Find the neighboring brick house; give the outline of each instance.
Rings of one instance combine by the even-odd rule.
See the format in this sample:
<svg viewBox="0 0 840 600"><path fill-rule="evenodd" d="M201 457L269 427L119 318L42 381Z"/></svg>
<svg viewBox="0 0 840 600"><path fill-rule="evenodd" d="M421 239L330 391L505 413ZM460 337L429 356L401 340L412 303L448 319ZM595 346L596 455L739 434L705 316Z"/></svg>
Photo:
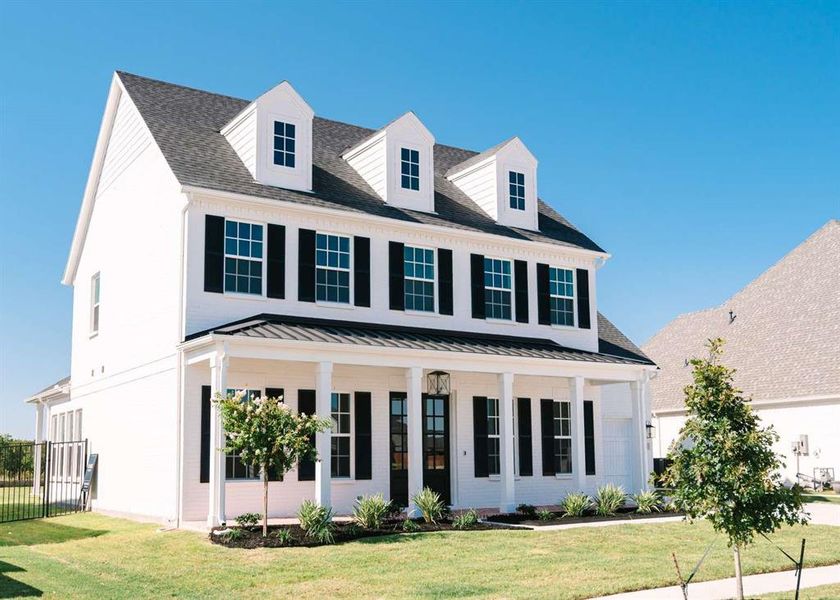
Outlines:
<svg viewBox="0 0 840 600"><path fill-rule="evenodd" d="M777 446L786 463L785 478L791 482L797 473L797 457L792 444L800 444L799 472L813 477L815 469L832 468L840 479L840 314L840 220L831 220L759 277L720 306L679 316L660 331L642 349L662 370L651 383L652 406L657 432L653 451L655 457L664 457L684 422L683 389L690 381L691 367L686 361L705 352L704 344L709 338L722 337L725 341L723 362L737 369L735 380L764 422L773 426L780 437Z"/></svg>

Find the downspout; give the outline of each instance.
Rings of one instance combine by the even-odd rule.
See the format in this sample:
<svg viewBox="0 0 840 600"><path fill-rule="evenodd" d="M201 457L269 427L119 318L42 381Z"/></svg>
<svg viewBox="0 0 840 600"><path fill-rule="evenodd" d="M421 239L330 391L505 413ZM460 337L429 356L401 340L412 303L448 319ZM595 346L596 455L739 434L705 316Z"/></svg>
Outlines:
<svg viewBox="0 0 840 600"><path fill-rule="evenodd" d="M186 287L185 282L186 276L187 212L191 198L186 194L186 200L180 212L180 217L179 280L178 318L176 340L176 400L177 404L176 427L176 492L175 505L176 509L175 522L175 527L180 528L182 519L183 509L182 503L183 497L183 424L184 402L183 392L184 388L183 380L185 375L184 362L184 354L179 344L184 340L185 314L185 293Z"/></svg>

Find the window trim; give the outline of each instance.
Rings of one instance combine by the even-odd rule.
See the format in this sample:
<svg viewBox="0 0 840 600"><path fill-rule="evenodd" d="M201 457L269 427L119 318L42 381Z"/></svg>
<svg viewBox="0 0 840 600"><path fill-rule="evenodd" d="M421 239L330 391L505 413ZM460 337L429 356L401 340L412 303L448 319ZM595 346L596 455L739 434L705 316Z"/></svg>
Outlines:
<svg viewBox="0 0 840 600"><path fill-rule="evenodd" d="M101 314L101 271L97 271L94 275L91 276L89 328L89 335L91 338L97 336L100 328Z"/></svg>
<svg viewBox="0 0 840 600"><path fill-rule="evenodd" d="M330 439L338 437L347 437L349 446L348 455L349 464L348 475L344 476L332 475L332 448L330 448L330 476L332 480L343 481L351 481L355 479L355 463L354 459L355 439L354 415L355 405L355 394L351 392L336 390L332 390L330 399L332 404L332 394L342 395L343 394L348 396L348 409L349 433L335 433L330 427ZM330 419L332 420L333 411L331 406L330 415ZM336 414L346 414L340 412Z"/></svg>
<svg viewBox="0 0 840 600"><path fill-rule="evenodd" d="M428 250L432 251L434 273L431 281L433 285L433 309L429 311L414 309L404 308L404 312L412 315L431 316L435 316L439 314L438 268L439 268L438 255L438 251L437 247L404 243L403 246L403 281L412 280L426 282L430 281L424 278L410 277L405 274L405 248ZM403 305L407 307L406 296L405 283L403 283Z"/></svg>
<svg viewBox="0 0 840 600"><path fill-rule="evenodd" d="M270 144L270 164L274 167L280 167L293 170L297 169L298 159L298 134L299 124L290 120L276 117L271 117ZM275 145L277 136L284 140L290 139L294 142L295 150L289 153L285 148L285 140L284 142L284 148L282 151L284 155L284 164L278 164L275 160L275 152L277 152ZM286 135L286 125L292 125L295 130L295 136L289 139ZM275 131L276 123L283 123L284 127L284 132L282 136L278 136ZM291 154L296 165L292 166L285 164L285 154Z"/></svg>
<svg viewBox="0 0 840 600"><path fill-rule="evenodd" d="M339 308L354 308L353 302L355 289L354 275L355 263L355 247L354 245L355 235L333 231L316 229L315 234L315 305ZM317 275L318 269L341 271L345 270L337 267L319 266L317 263L317 239L318 235L322 235L344 237L349 240L349 264L347 268L349 285L348 302L343 302L324 300L318 300L318 290Z"/></svg>
<svg viewBox="0 0 840 600"><path fill-rule="evenodd" d="M507 188L508 192L508 209L523 212L526 210L527 204L526 179L526 173L523 171L516 171L511 168L508 168ZM522 196L512 196L510 188L511 184L521 188ZM516 183L510 181L512 175L517 176L517 181ZM521 175L522 183L520 184L518 179ZM519 207L519 201L521 200L522 208ZM516 201L516 206L513 205L514 198Z"/></svg>
<svg viewBox="0 0 840 600"><path fill-rule="evenodd" d="M549 264L549 320L551 320L552 311L551 310L551 298L572 299L572 317L573 325L568 325L551 322L550 326L554 328L569 330L578 328L577 311L577 273L575 268L553 265ZM567 296L556 296L551 293L551 269L558 269L572 272L572 280L573 292L571 297Z"/></svg>
<svg viewBox="0 0 840 600"><path fill-rule="evenodd" d="M495 323L516 324L515 318L515 305L514 278L513 267L514 263L513 259L495 256L483 255L484 260L498 260L506 262L510 265L510 288L507 289L490 286L483 284L485 296L485 321ZM489 290L505 291L510 294L510 319L499 318L488 316L486 308L487 304L487 295ZM486 267L483 271L483 275L487 275Z"/></svg>
<svg viewBox="0 0 840 600"><path fill-rule="evenodd" d="M572 402L569 400L552 400L553 405L562 404L568 405L569 435L558 434L553 432L553 440L560 440L569 439L570 468L568 472L555 470L555 477L560 478L572 477L575 474L574 454L575 450L574 433L573 429L574 425L574 418ZM561 405L560 417L553 416L552 427L558 419L562 422L562 407ZM557 463L557 454L554 452L555 466Z"/></svg>
<svg viewBox="0 0 840 600"><path fill-rule="evenodd" d="M267 223L263 222L226 216L224 219L223 241L222 288L224 295L242 299L248 299L252 300L267 299L266 293L267 281L267 249L268 245L267 234ZM256 294L233 291L227 291L225 283L225 262L227 258L236 258L245 260L247 259L239 255L229 255L226 250L226 226L228 221L262 226L263 230L263 249L262 256L259 260L261 264L261 294ZM256 260L249 257L247 260Z"/></svg>
<svg viewBox="0 0 840 600"><path fill-rule="evenodd" d="M486 397L487 406L486 410L487 418L487 437L488 443L487 462L487 472L489 477L500 477L501 473L502 440L501 435L501 427L500 402L498 398L490 397ZM491 454L489 444L490 439L498 440L498 468L494 473L493 468L496 466L491 464ZM490 424L491 420L495 420L496 424L496 434L490 434ZM490 415L490 405L495 402L495 415Z"/></svg>
<svg viewBox="0 0 840 600"><path fill-rule="evenodd" d="M420 165L421 167L421 161L420 150L406 146L400 145L400 150L398 158L399 162L399 189L411 192L420 192L421 176ZM405 187L402 182L402 177L409 177L409 185L414 178L417 182L417 188ZM410 175L410 166L417 164L417 176ZM409 174L406 176L403 172L403 167L405 164L409 165ZM407 160L402 158L403 149L409 152L409 159ZM411 159L411 152L417 153L417 160L415 163Z"/></svg>

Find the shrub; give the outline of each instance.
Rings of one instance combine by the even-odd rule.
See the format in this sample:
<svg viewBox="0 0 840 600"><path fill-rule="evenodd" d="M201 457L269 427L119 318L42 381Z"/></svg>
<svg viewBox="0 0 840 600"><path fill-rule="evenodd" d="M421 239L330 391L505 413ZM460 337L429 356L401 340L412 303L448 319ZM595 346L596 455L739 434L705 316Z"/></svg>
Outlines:
<svg viewBox="0 0 840 600"><path fill-rule="evenodd" d="M535 518L537 513L537 509L533 505L525 504L521 504L516 507L517 512L518 512L526 517L531 519Z"/></svg>
<svg viewBox="0 0 840 600"><path fill-rule="evenodd" d="M323 544L331 544L335 541L332 532L333 526L332 522L333 512L331 508L320 506L309 500L305 500L302 504L299 510L298 515L301 527L304 530L306 537L313 539Z"/></svg>
<svg viewBox="0 0 840 600"><path fill-rule="evenodd" d="M384 499L382 493L373 495L358 497L353 510L353 519L362 527L368 529L380 529L383 525L384 520L392 511L391 502Z"/></svg>
<svg viewBox="0 0 840 600"><path fill-rule="evenodd" d="M346 526L345 531L347 535L354 538L359 536L362 530L358 523L352 522Z"/></svg>
<svg viewBox="0 0 840 600"><path fill-rule="evenodd" d="M293 537L291 532L292 531L286 528L281 528L274 531L271 535L282 545L289 545L292 541Z"/></svg>
<svg viewBox="0 0 840 600"><path fill-rule="evenodd" d="M249 528L254 527L261 521L262 515L258 513L244 513L235 518L238 525L244 528Z"/></svg>
<svg viewBox="0 0 840 600"><path fill-rule="evenodd" d="M239 540L243 538L248 534L242 529L230 529L224 536L227 541L234 541Z"/></svg>
<svg viewBox="0 0 840 600"><path fill-rule="evenodd" d="M416 494L412 499L416 507L417 507L426 523L436 523L444 513L446 507L444 505L439 494L435 492L428 487L424 487L421 491Z"/></svg>
<svg viewBox="0 0 840 600"><path fill-rule="evenodd" d="M637 505L636 512L643 514L649 514L655 512L660 512L660 499L658 495L655 491L643 491L638 494L634 495L633 499Z"/></svg>
<svg viewBox="0 0 840 600"><path fill-rule="evenodd" d="M478 514L474 509L470 509L466 512L458 515L453 519L452 524L453 528L458 529L468 529L477 525L479 520Z"/></svg>
<svg viewBox="0 0 840 600"><path fill-rule="evenodd" d="M595 497L595 511L597 515L604 516L610 516L615 514L625 503L627 495L622 487L611 484L606 484L598 488Z"/></svg>
<svg viewBox="0 0 840 600"><path fill-rule="evenodd" d="M537 513L537 518L541 521L551 521L554 517L554 513L546 509L540 509Z"/></svg>
<svg viewBox="0 0 840 600"><path fill-rule="evenodd" d="M570 493L562 500L561 505L564 511L564 516L575 517L580 517L584 515L586 511L592 506L592 501L590 497L583 493Z"/></svg>
<svg viewBox="0 0 840 600"><path fill-rule="evenodd" d="M404 519L402 526L403 531L408 532L415 532L420 529L419 525L414 521L410 519Z"/></svg>

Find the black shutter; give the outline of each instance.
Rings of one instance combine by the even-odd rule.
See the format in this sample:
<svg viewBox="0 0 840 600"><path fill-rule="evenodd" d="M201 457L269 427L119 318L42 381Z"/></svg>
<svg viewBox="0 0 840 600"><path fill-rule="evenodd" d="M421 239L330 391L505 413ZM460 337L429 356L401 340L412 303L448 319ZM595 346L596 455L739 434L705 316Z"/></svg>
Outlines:
<svg viewBox="0 0 840 600"><path fill-rule="evenodd" d="M438 276L439 304L439 313L443 315L454 315L453 294L453 255L451 250L447 249L438 249Z"/></svg>
<svg viewBox="0 0 840 600"><path fill-rule="evenodd" d="M200 483L209 483L210 455L210 448L211 400L211 386L202 386L201 393L200 439Z"/></svg>
<svg viewBox="0 0 840 600"><path fill-rule="evenodd" d="M355 422L355 480L370 480L372 476L372 442L371 419L371 392L355 392L354 400Z"/></svg>
<svg viewBox="0 0 840 600"><path fill-rule="evenodd" d="M204 265L204 288L205 292L223 293L224 289L223 281L224 275L224 231L225 221L224 217L209 215L205 216L205 242Z"/></svg>
<svg viewBox="0 0 840 600"><path fill-rule="evenodd" d="M595 443L594 424L593 401L584 401L584 429L585 451L585 471L586 475L596 475L595 458Z"/></svg>
<svg viewBox="0 0 840 600"><path fill-rule="evenodd" d="M298 390L298 412L310 415L315 414L316 408L316 395L315 390L303 390ZM314 481L315 477L315 463L312 459L305 461L301 461L298 466L298 481ZM315 438L311 435L310 442L313 447L315 446ZM322 461L330 458L319 457Z"/></svg>
<svg viewBox="0 0 840 600"><path fill-rule="evenodd" d="M315 251L315 244L316 232L312 230L299 229L298 284L298 301L315 302L315 297L316 264Z"/></svg>
<svg viewBox="0 0 840 600"><path fill-rule="evenodd" d="M285 401L283 388L265 388L265 394L266 398L281 398ZM269 468L268 479L270 481L283 481L283 477L277 471L276 467Z"/></svg>
<svg viewBox="0 0 840 600"><path fill-rule="evenodd" d="M370 307L370 239L366 237L354 236L354 305L362 307Z"/></svg>
<svg viewBox="0 0 840 600"><path fill-rule="evenodd" d="M488 477L488 450L487 427L488 423L487 408L487 397L473 397L474 450L474 477Z"/></svg>
<svg viewBox="0 0 840 600"><path fill-rule="evenodd" d="M528 285L527 262L519 260L514 260L514 276L515 304L516 322L527 323L529 319L528 292Z"/></svg>
<svg viewBox="0 0 840 600"><path fill-rule="evenodd" d="M578 327L584 329L591 329L590 316L589 287L589 277L588 270L584 269L576 269L577 299L578 323Z"/></svg>
<svg viewBox="0 0 840 600"><path fill-rule="evenodd" d="M389 244L389 305L391 310L404 310L405 306L404 287L404 243L390 241Z"/></svg>
<svg viewBox="0 0 840 600"><path fill-rule="evenodd" d="M542 461L542 467L543 475L548 476L556 475L554 449L554 413L553 400L549 399L543 399L540 401L541 415Z"/></svg>
<svg viewBox="0 0 840 600"><path fill-rule="evenodd" d="M531 413L531 398L518 398L518 427L519 473L520 476L529 476L533 475L532 436Z"/></svg>
<svg viewBox="0 0 840 600"><path fill-rule="evenodd" d="M550 304L550 282L549 265L541 263L537 263L537 287L538 309L538 322L542 325L551 325Z"/></svg>
<svg viewBox="0 0 840 600"><path fill-rule="evenodd" d="M285 298L285 226L273 224L268 224L267 229L267 273L266 292L268 297L281 299Z"/></svg>
<svg viewBox="0 0 840 600"><path fill-rule="evenodd" d="M471 283L472 305L472 318L485 319L485 296L484 273L484 255L471 254Z"/></svg>

